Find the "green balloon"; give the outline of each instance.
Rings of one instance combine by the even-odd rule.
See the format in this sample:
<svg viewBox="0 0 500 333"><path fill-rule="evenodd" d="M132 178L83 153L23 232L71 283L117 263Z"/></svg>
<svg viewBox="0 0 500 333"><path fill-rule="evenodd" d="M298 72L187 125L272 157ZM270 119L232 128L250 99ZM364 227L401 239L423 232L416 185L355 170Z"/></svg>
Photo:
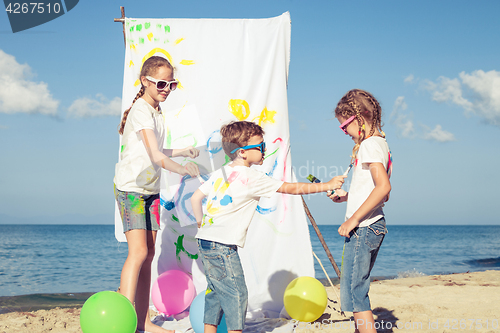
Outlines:
<svg viewBox="0 0 500 333"><path fill-rule="evenodd" d="M137 326L137 316L133 305L126 297L116 292L110 291L102 291L91 296L83 305L80 316L80 323L83 333L135 333Z"/></svg>

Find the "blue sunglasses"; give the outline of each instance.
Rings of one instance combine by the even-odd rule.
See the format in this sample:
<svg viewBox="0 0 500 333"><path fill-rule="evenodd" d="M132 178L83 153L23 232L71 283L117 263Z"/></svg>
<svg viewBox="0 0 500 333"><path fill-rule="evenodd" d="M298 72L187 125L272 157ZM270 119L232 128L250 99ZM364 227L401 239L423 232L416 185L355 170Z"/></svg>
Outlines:
<svg viewBox="0 0 500 333"><path fill-rule="evenodd" d="M242 147L239 147L231 151L230 153L233 154L238 150L241 149L245 150L255 148L260 148L260 152L263 154L264 154L266 146L264 141L259 144L255 145L251 145Z"/></svg>

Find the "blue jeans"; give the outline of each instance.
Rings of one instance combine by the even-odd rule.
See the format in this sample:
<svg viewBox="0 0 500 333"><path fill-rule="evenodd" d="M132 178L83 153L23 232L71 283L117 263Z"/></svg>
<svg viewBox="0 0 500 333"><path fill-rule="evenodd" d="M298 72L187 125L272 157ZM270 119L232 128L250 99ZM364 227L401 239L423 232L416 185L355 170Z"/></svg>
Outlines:
<svg viewBox="0 0 500 333"><path fill-rule="evenodd" d="M385 219L381 218L380 220L366 227L355 228L351 233L349 238L345 238L344 249L342 260L340 286L341 307L342 311L355 312L361 312L371 310L370 302L368 294L370 285L370 273L374 264L380 247L387 231Z"/></svg>
<svg viewBox="0 0 500 333"><path fill-rule="evenodd" d="M205 304L204 323L218 326L224 313L228 330L243 330L245 321L248 299L248 294L243 271L238 253L236 245L227 245L202 239L198 239L198 244L207 281L207 289L212 290L205 297Z"/></svg>

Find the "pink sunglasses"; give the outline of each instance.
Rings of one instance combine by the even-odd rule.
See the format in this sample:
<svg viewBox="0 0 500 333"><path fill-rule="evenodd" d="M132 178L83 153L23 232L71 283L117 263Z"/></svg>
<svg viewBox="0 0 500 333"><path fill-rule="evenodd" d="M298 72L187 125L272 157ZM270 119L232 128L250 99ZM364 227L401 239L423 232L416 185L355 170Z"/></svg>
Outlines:
<svg viewBox="0 0 500 333"><path fill-rule="evenodd" d="M344 122L339 126L342 131L347 135L348 135L348 132L346 130L348 126L356 117L356 115L353 115Z"/></svg>

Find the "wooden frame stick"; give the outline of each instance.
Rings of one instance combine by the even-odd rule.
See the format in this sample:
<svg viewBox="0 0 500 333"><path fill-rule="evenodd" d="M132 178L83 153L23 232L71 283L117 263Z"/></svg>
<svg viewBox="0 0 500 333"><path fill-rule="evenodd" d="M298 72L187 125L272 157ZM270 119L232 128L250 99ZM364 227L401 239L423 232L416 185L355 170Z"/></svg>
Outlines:
<svg viewBox="0 0 500 333"><path fill-rule="evenodd" d="M341 273L329 249L317 225L309 210L307 205L303 197L301 196L304 208L307 215L319 239L331 263L338 277L340 278Z"/></svg>
<svg viewBox="0 0 500 333"><path fill-rule="evenodd" d="M122 15L121 18L116 18L115 17L114 22L121 22L123 26L123 30L124 40L125 46L126 44L125 27L125 14L124 7L122 6L120 6L121 14Z"/></svg>

